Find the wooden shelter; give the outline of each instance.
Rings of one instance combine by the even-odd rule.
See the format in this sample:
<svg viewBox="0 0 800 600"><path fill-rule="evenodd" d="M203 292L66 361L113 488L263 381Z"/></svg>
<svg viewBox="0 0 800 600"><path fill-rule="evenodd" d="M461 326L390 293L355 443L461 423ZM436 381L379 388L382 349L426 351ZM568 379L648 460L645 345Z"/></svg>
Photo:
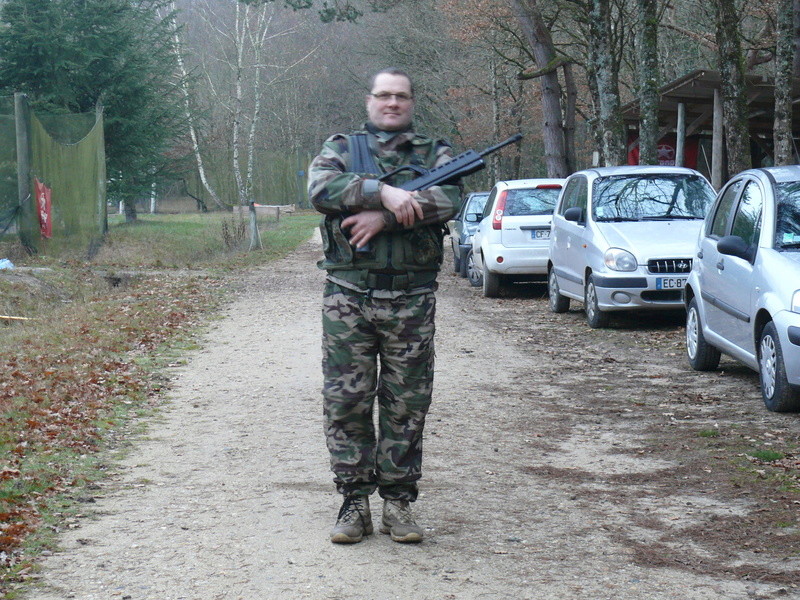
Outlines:
<svg viewBox="0 0 800 600"><path fill-rule="evenodd" d="M724 146L721 89L722 79L719 71L707 70L696 70L663 86L660 91L659 122L662 128L658 138L663 141L665 136L674 135L674 158L665 157L665 161L681 166L694 166L708 175L715 188L719 189L727 178ZM774 109L774 85L770 79L757 75L748 75L746 80L750 130L754 166L768 166L772 160ZM638 150L639 102L635 101L622 107L623 118L629 135L629 151ZM795 138L800 137L800 79L794 81L792 93L793 103L793 127ZM697 153L697 165L686 165L686 148L690 140ZM797 159L798 150L796 145L794 152ZM669 153L665 143L664 152Z"/></svg>

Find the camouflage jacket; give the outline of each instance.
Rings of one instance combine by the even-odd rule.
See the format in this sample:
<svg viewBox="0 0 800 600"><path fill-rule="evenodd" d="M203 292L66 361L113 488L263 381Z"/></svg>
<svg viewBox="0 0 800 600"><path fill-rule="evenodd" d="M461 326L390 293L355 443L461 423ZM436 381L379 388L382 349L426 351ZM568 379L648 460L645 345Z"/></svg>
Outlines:
<svg viewBox="0 0 800 600"><path fill-rule="evenodd" d="M349 171L348 135L337 134L326 140L320 153L311 163L308 188L310 200L317 210L325 215L321 227L326 259L320 263L320 267L343 275L344 271L372 270L381 271L437 271L442 260L441 226L457 212L461 194L460 186L450 185L433 187L417 193L424 216L407 229L399 225L391 212L384 209L381 203L375 174L354 173ZM379 132L369 135L374 158L378 166L384 173L409 164L429 169L447 162L453 157L449 144L410 131L394 134ZM338 227L343 215L369 209L383 210L386 228L371 241L369 251L356 253L347 242L347 235ZM387 183L397 185L415 177L414 173L405 170ZM380 251L388 245L388 254ZM367 133L363 130L353 133Z"/></svg>

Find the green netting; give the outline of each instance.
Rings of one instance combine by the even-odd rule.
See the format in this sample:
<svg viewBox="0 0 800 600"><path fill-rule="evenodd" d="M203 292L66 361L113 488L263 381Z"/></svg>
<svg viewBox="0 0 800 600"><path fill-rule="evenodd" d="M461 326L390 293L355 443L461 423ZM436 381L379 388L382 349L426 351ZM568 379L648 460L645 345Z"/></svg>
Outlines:
<svg viewBox="0 0 800 600"><path fill-rule="evenodd" d="M30 236L37 250L50 254L59 254L67 249L91 252L101 239L106 227L105 158L102 115L91 114L77 115L31 115L30 123L31 175L31 202L36 203L34 182L39 181L51 190L52 222L52 238L48 239L40 235L38 217L33 222L27 218L22 226L30 229L24 233Z"/></svg>
<svg viewBox="0 0 800 600"><path fill-rule="evenodd" d="M47 132L57 143L68 145L78 143L88 135L94 127L97 120L97 114L93 112L91 113L53 114L48 114L36 113L36 117Z"/></svg>
<svg viewBox="0 0 800 600"><path fill-rule="evenodd" d="M16 232L15 222L18 203L18 191L16 171L16 141L13 97L0 97L0 236Z"/></svg>

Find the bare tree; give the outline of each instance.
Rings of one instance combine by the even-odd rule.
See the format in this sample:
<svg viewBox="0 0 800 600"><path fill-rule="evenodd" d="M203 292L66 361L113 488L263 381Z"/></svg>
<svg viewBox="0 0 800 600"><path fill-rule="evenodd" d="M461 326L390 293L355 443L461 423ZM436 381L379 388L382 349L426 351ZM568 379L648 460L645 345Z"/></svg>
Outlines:
<svg viewBox="0 0 800 600"><path fill-rule="evenodd" d="M794 162L792 126L792 86L795 55L794 9L795 0L781 0L778 4L777 16L775 80L774 141L774 164L779 165L788 165Z"/></svg>
<svg viewBox="0 0 800 600"><path fill-rule="evenodd" d="M612 46L611 13L611 0L591 0L591 10L589 16L590 39L589 37L591 69L589 74L596 79L597 96L599 104L598 121L601 135L604 164L610 166L624 164L626 159L625 144L619 87L619 74Z"/></svg>
<svg viewBox="0 0 800 600"><path fill-rule="evenodd" d="M659 128L658 115L660 98L659 91L658 30L658 21L657 0L637 0L638 16L637 39L638 92L640 111L639 134L639 164L658 164L657 149Z"/></svg>
<svg viewBox="0 0 800 600"><path fill-rule="evenodd" d="M715 14L716 36L718 48L719 71L724 74L721 84L725 136L729 173L734 174L751 167L750 139L749 130L744 66L745 62L741 42L741 33L739 17L734 0L713 0Z"/></svg>
<svg viewBox="0 0 800 600"><path fill-rule="evenodd" d="M312 55L318 46L313 45L293 52L286 61L284 54L273 56L274 44L289 37L296 29L295 25L276 24L275 14L282 8L272 3L247 4L233 0L218 2L204 1L196 3L196 9L214 43L213 51L206 57L200 68L211 104L224 112L230 158L230 166L235 184L236 204L248 208L250 227L250 250L261 248L261 241L257 226L255 202L253 191L258 140L261 128L265 93L272 86L286 78L292 69ZM197 155L202 157L199 145Z"/></svg>
<svg viewBox="0 0 800 600"><path fill-rule="evenodd" d="M516 17L538 67L537 71L523 75L524 78L538 78L541 90L543 120L542 124L546 166L549 177L564 178L572 172L567 160L567 156L562 105L562 91L557 69L564 61L558 57L552 38L537 4L537 0L509 0L509 5Z"/></svg>
<svg viewBox="0 0 800 600"><path fill-rule="evenodd" d="M189 87L189 75L183 55L183 46L178 25L175 19L177 12L174 0L169 4L170 18L170 25L173 37L173 47L176 55L180 87L183 97L186 117L192 149L199 177L204 188L211 197L214 203L220 208L224 209L225 205L209 181L200 147L195 118L192 108L191 95Z"/></svg>
<svg viewBox="0 0 800 600"><path fill-rule="evenodd" d="M792 7L793 5L793 45L794 49L793 72L794 77L800 77L800 0L793 0Z"/></svg>

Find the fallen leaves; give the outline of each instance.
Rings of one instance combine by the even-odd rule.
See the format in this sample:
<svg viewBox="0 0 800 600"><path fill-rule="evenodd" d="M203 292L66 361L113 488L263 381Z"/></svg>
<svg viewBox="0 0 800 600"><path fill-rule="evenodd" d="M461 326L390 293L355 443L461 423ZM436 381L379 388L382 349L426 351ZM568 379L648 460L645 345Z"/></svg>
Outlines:
<svg viewBox="0 0 800 600"><path fill-rule="evenodd" d="M125 412L146 404L151 396L164 386L164 379L157 374L162 365L158 359L159 350L178 340L198 322L200 315L213 306L214 285L208 286L197 280L161 278L143 281L116 294L108 293L64 306L54 306L51 318L26 326L22 343L0 343L0 463L0 567L12 567L22 561L22 542L39 527L48 497L86 479L84 459L102 446L105 437L124 417Z"/></svg>

